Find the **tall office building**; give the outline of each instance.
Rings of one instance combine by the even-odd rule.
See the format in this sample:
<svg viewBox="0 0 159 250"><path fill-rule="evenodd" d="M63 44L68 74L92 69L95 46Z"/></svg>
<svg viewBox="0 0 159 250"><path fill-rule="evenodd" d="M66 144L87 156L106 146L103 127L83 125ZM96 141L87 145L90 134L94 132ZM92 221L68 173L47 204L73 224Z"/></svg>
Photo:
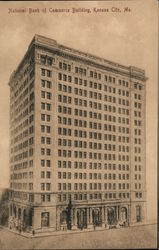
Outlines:
<svg viewBox="0 0 159 250"><path fill-rule="evenodd" d="M126 226L146 220L146 178L145 145L145 132L146 80L145 71L136 67L126 66L74 49L59 44L54 40L41 36L35 35L24 57L17 68L11 76L9 81L10 91L10 185L9 212L9 224L11 228L20 226L23 230L46 231L54 231L66 229L75 230L79 228L103 227Z"/></svg>

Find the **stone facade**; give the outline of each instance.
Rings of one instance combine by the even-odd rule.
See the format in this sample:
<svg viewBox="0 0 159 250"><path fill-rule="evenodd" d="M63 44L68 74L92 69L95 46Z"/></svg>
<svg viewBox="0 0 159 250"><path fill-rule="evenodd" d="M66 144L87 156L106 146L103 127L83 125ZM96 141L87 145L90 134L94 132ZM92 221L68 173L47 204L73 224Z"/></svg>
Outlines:
<svg viewBox="0 0 159 250"><path fill-rule="evenodd" d="M145 150L146 141L145 134L146 79L144 70L132 66L128 67L58 44L55 40L35 35L24 57L16 70L11 76L9 81L10 91L10 191L9 208L10 214L9 227L36 232L45 231L74 230L95 227L102 227L106 228L128 226L135 223L145 222L146 218L146 173Z"/></svg>

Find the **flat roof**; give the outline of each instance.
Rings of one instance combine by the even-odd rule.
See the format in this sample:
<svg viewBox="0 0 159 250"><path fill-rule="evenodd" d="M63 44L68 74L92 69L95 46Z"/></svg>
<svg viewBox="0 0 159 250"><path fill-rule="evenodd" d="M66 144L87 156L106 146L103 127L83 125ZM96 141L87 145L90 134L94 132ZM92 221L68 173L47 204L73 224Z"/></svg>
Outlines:
<svg viewBox="0 0 159 250"><path fill-rule="evenodd" d="M76 57L82 60L82 59L91 62L95 64L98 64L108 68L114 69L119 71L119 73L127 74L127 76L133 77L133 76L143 80L147 80L146 76L145 75L145 70L142 69L134 66L125 66L116 62L111 61L101 57L85 52L59 44L58 44L56 40L49 38L46 37L41 35L35 34L35 35L32 40L28 47L28 49L25 54L23 58L19 64L16 70L14 70L10 77L9 83L13 78L14 78L20 69L29 53L34 45L38 45L46 48L62 52L66 54L71 56L71 55Z"/></svg>

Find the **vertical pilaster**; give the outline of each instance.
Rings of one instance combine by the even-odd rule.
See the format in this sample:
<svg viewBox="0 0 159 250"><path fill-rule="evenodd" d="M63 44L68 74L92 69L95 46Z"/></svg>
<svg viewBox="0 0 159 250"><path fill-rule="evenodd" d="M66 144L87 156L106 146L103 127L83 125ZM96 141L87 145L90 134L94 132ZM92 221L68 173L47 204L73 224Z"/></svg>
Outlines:
<svg viewBox="0 0 159 250"><path fill-rule="evenodd" d="M108 220L108 209L109 208L105 207L105 226L108 230L109 229Z"/></svg>
<svg viewBox="0 0 159 250"><path fill-rule="evenodd" d="M89 208L87 208L87 227L89 224Z"/></svg>
<svg viewBox="0 0 159 250"><path fill-rule="evenodd" d="M76 207L71 210L73 214L70 215L74 217L71 218L73 218L72 223L72 230L78 229L77 228L77 208Z"/></svg>
<svg viewBox="0 0 159 250"><path fill-rule="evenodd" d="M89 212L89 225L88 223L87 228L92 228L93 227L92 218L92 208L91 207L87 209L87 215Z"/></svg>
<svg viewBox="0 0 159 250"><path fill-rule="evenodd" d="M105 207L105 222L107 225L108 220L107 222L107 207Z"/></svg>
<svg viewBox="0 0 159 250"><path fill-rule="evenodd" d="M120 204L118 207L118 221L122 220L121 219L120 212Z"/></svg>
<svg viewBox="0 0 159 250"><path fill-rule="evenodd" d="M90 224L92 224L92 208L90 208Z"/></svg>
<svg viewBox="0 0 159 250"><path fill-rule="evenodd" d="M105 207L103 206L101 210L102 214L102 227L105 227L105 217L104 219L105 215Z"/></svg>
<svg viewBox="0 0 159 250"><path fill-rule="evenodd" d="M118 206L115 207L116 213L116 219L118 223L119 215L118 210Z"/></svg>
<svg viewBox="0 0 159 250"><path fill-rule="evenodd" d="M104 222L106 220L105 207L104 205Z"/></svg>
<svg viewBox="0 0 159 250"><path fill-rule="evenodd" d="M73 207L71 210L71 224L73 224Z"/></svg>

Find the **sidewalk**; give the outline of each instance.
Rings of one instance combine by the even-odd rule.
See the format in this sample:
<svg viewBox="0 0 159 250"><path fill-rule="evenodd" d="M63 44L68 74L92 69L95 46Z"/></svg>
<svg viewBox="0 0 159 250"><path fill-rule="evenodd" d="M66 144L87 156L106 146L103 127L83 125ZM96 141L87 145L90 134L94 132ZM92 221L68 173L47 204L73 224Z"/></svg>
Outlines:
<svg viewBox="0 0 159 250"><path fill-rule="evenodd" d="M74 230L60 231L44 232L38 232L37 234L33 235L32 233L28 232L23 232L19 233L19 231L11 229L4 227L2 227L6 230L15 234L17 234L27 238L35 238L42 237L53 236L57 236L71 234L83 233L87 232L100 231L108 230L108 229L100 227L96 227L95 231L92 227L92 229L84 229L82 230L78 229Z"/></svg>
<svg viewBox="0 0 159 250"><path fill-rule="evenodd" d="M45 232L38 232L37 234L33 235L32 233L28 232L23 232L19 233L19 231L7 228L8 227L2 227L6 230L8 230L8 231L26 238L36 238L52 236L57 236L71 234L85 233L89 232L104 231L109 230L113 230L111 229L104 228L102 227L98 227L89 229L85 229L81 230L80 229L72 230L63 231ZM130 226L128 226L127 228L142 226L150 225L155 224L157 223L153 221L148 221L150 222L142 223L136 223ZM113 228L116 230L121 230L125 228L127 227L122 227L121 227L119 228Z"/></svg>

